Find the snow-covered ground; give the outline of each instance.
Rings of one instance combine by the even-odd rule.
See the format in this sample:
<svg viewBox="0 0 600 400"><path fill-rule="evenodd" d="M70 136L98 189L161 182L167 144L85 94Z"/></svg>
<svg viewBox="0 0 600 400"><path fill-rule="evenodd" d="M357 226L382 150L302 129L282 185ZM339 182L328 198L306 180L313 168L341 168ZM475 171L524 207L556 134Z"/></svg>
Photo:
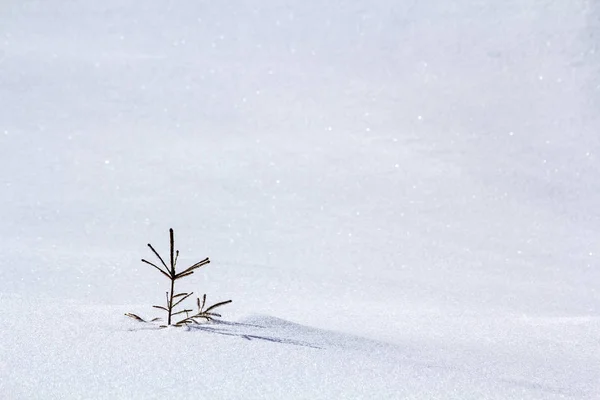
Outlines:
<svg viewBox="0 0 600 400"><path fill-rule="evenodd" d="M103 1L3 0L0 15L0 399L150 399L155 398L274 399L600 399L600 17L600 2L585 0L430 0L426 1L360 0ZM163 277L139 259L152 257L148 241L166 255L170 227L174 228L181 262L190 264L208 256L213 262L179 283L179 289L208 294L209 301L234 300L222 309L222 322L191 329L156 329L124 317L125 312L154 317L168 287Z"/></svg>

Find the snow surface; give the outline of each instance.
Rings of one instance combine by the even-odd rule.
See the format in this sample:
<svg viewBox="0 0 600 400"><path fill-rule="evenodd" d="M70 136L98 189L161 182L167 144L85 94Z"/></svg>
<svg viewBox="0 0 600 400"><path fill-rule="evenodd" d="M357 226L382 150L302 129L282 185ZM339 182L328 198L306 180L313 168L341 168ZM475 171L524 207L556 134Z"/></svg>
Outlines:
<svg viewBox="0 0 600 400"><path fill-rule="evenodd" d="M3 0L0 15L0 399L151 398L278 399L600 399L600 212L600 2L587 0L435 0L423 1L361 0L161 1L105 0ZM182 282L179 288L208 294L209 301L235 300L223 309L223 322L189 330L155 329L124 317L125 311L152 317L167 288L163 278L138 259L151 257L148 241L166 255L169 227L174 227L182 264L210 257L213 262Z"/></svg>

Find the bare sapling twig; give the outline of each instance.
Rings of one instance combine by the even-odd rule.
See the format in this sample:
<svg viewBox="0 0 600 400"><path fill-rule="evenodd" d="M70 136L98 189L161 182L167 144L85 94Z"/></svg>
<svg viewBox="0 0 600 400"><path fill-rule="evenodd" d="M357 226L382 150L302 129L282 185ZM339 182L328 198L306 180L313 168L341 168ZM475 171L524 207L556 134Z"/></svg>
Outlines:
<svg viewBox="0 0 600 400"><path fill-rule="evenodd" d="M221 315L211 311L219 307L228 304L232 302L232 300L223 301L212 305L205 309L204 308L206 301L206 294L204 294L201 302L200 298L197 299L197 313L189 317L189 312L186 317L175 324L177 326L183 326L189 324L200 324L201 320L208 321L212 321L214 317L221 317Z"/></svg>
<svg viewBox="0 0 600 400"><path fill-rule="evenodd" d="M148 243L148 246L160 262L160 265L144 259L140 261L151 266L157 270L170 281L170 290L166 292L166 303L164 306L160 305L154 305L153 307L167 312L167 324L161 327L172 326L183 326L188 323L195 322L194 318L203 318L207 321L211 321L213 317L221 317L221 315L209 312L215 308L233 302L230 300L218 303L204 310L203 308L206 300L206 294L204 295L202 305L200 307L200 299L198 298L198 313L190 317L189 316L193 309L184 309L176 312L174 309L193 294L193 292L185 292L175 293L175 282L180 279L191 275L199 268L211 262L208 257L194 264L180 272L176 271L179 250L175 250L174 241L174 231L170 228L170 252L169 265L166 264L164 260L152 245ZM147 321L135 314L127 313L125 315L140 322L154 322L160 320L160 318L155 318L150 321ZM186 318L174 324L172 323L173 317L185 313ZM191 322L184 322L189 320Z"/></svg>

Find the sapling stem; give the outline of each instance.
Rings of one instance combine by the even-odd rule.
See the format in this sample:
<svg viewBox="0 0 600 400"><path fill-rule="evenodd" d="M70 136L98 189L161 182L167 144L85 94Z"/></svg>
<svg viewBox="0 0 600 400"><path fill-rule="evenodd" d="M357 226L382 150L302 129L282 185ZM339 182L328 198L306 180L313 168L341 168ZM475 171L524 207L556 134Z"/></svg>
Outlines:
<svg viewBox="0 0 600 400"><path fill-rule="evenodd" d="M171 319L173 310L173 306L174 286L176 278L175 279L176 272L175 274L174 243L174 232L172 228L170 230L170 254L171 276L171 287L169 303L168 321L168 325L171 325Z"/></svg>

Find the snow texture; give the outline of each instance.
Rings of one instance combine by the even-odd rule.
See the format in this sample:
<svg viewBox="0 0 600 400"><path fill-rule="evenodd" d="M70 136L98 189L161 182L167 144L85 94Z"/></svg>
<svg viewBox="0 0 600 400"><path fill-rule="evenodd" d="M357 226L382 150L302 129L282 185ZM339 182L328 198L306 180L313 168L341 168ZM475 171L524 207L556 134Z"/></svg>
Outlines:
<svg viewBox="0 0 600 400"><path fill-rule="evenodd" d="M3 0L0 15L0 399L198 399L600 399L600 212L600 2L585 0L429 0L425 1L359 0L103 1ZM151 257L146 242L166 254L170 227L174 228L181 263L190 264L208 256L213 262L179 283L179 288L208 294L209 301L234 300L222 309L222 322L189 329L157 329L126 318L124 312L154 317L168 287L162 276L138 260Z"/></svg>

